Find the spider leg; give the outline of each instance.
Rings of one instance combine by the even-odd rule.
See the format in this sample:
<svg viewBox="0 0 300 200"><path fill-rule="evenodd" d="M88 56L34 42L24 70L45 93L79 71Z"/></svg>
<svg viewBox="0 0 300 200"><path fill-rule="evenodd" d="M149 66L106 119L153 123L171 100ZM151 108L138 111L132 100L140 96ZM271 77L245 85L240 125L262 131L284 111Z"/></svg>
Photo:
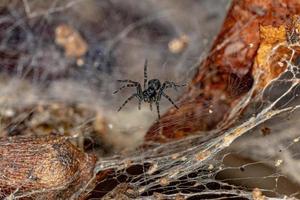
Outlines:
<svg viewBox="0 0 300 200"><path fill-rule="evenodd" d="M136 85L140 83L135 81L129 80L125 79L127 80L116 80L119 82L125 83L129 83L136 84Z"/></svg>
<svg viewBox="0 0 300 200"><path fill-rule="evenodd" d="M145 60L144 69L144 91L146 89L147 85L147 59Z"/></svg>
<svg viewBox="0 0 300 200"><path fill-rule="evenodd" d="M150 109L152 112L152 102L150 102Z"/></svg>
<svg viewBox="0 0 300 200"><path fill-rule="evenodd" d="M161 94L167 99L171 102L176 109L180 109L178 107L173 101L170 97L163 92Z"/></svg>
<svg viewBox="0 0 300 200"><path fill-rule="evenodd" d="M134 87L137 85L135 84L129 84L125 85L121 87L117 90L112 93L115 94L122 90L123 89L129 87Z"/></svg>
<svg viewBox="0 0 300 200"><path fill-rule="evenodd" d="M143 100L143 93L142 88L139 82L137 85L137 94L140 100Z"/></svg>
<svg viewBox="0 0 300 200"><path fill-rule="evenodd" d="M179 87L183 87L187 85L185 84L179 84L181 85L174 83L176 82L166 81L163 83L163 87L166 88L174 88L177 92L177 88Z"/></svg>
<svg viewBox="0 0 300 200"><path fill-rule="evenodd" d="M135 97L139 97L138 96L136 93L134 94L127 99L125 101L120 107L117 112L118 112L131 100Z"/></svg>
<svg viewBox="0 0 300 200"><path fill-rule="evenodd" d="M158 101L155 102L156 104L157 109L158 119L160 119L160 115L159 102Z"/></svg>
<svg viewBox="0 0 300 200"><path fill-rule="evenodd" d="M139 97L138 108L140 111L141 109L141 102L142 102L140 98Z"/></svg>

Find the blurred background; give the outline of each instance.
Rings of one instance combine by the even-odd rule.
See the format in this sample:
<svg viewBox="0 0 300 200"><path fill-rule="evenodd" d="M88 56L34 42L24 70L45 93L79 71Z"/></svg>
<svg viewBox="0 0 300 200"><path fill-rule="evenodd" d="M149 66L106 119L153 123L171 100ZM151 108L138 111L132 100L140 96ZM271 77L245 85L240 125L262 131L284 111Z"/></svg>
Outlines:
<svg viewBox="0 0 300 200"><path fill-rule="evenodd" d="M162 82L167 80L181 84L188 83L199 63L209 50L212 40L218 32L230 2L226 0L205 0L199 1L189 0L185 1L177 0L164 1L154 0L139 1L133 0L124 1L120 0L71 0L53 1L25 0L17 1L1 1L0 18L0 41L1 103L3 112L14 113L14 109L20 110L17 116L22 115L22 109L30 110L35 109L37 104L45 104L60 103L67 109L70 104L83 105L97 111L97 117L106 121L103 129L107 128L111 132L106 136L114 138L113 145L117 148L135 147L140 144L146 130L157 118L156 108L151 112L148 105L142 105L142 110L138 111L138 103L135 99L128 103L121 112L116 112L120 106L136 89L128 88L115 95L111 94L122 85L117 82L118 79L129 79L142 82L144 61L148 58L148 73L149 79L156 78ZM69 125L68 129L77 129L90 120L93 121L93 116L80 116L78 120ZM182 88L177 92L170 89L166 92L175 100L186 88ZM172 106L167 100L162 100L160 108L162 113ZM60 134L67 132L64 124L60 131L55 124L47 124ZM18 134L17 126L8 130L3 123L3 129L7 130L9 135ZM41 120L41 116L35 118ZM34 122L38 124L43 122Z"/></svg>

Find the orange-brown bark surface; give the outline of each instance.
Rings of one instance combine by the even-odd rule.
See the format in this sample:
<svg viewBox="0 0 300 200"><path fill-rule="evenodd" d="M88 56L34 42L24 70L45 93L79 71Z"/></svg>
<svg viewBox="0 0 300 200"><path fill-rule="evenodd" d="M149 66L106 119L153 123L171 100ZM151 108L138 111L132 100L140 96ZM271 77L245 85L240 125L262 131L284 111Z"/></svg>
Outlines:
<svg viewBox="0 0 300 200"><path fill-rule="evenodd" d="M150 141L161 142L166 142L171 140L183 138L187 135L194 134L199 131L205 131L214 129L220 125L226 118L236 102L247 92L252 88L254 80L258 82L255 89L259 90L263 88L268 82L276 77L285 70L284 64L281 63L274 65L284 53L292 53L286 46L282 46L274 56L272 65L268 57L271 53L271 49L280 43L290 44L298 40L297 23L297 15L300 11L300 2L296 0L235 0L232 3L220 32L216 38L208 55L200 65L197 72L191 82L188 90L180 99L180 106L179 110L171 109L165 113L158 123L154 124L149 130L145 138L146 143ZM255 74L259 71L263 74L256 80Z"/></svg>

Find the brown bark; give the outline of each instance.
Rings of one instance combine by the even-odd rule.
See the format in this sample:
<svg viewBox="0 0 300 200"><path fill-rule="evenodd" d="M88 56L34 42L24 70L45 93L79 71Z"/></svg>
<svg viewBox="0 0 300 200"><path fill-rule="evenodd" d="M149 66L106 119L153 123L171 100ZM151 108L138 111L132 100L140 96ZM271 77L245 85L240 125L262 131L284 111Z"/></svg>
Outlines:
<svg viewBox="0 0 300 200"><path fill-rule="evenodd" d="M292 18L300 12L300 2L296 0L234 0L229 10L221 30L214 42L210 52L206 59L201 63L196 74L192 80L188 90L180 99L179 110L171 109L164 114L160 121L152 126L147 133L145 138L145 142L165 142L182 138L188 135L201 131L205 131L214 129L220 125L226 118L236 102L253 87L254 75L259 70L263 71L257 89L261 89L272 79L278 76L285 68L272 65L267 65L265 54L270 53L268 47L271 47L282 40L297 40L297 36L289 36ZM273 27L273 29L268 31L268 27ZM280 37L283 33L285 38Z"/></svg>

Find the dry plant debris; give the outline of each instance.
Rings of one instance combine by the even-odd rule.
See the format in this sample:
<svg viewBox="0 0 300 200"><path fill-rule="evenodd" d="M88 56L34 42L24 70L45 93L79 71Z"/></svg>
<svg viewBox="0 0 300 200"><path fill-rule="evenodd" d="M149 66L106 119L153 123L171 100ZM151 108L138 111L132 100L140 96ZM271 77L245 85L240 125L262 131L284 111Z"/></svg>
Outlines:
<svg viewBox="0 0 300 200"><path fill-rule="evenodd" d="M12 136L41 136L54 135L71 137L73 138L71 142L79 148L83 150L88 151L91 145L100 145L104 151L107 141L106 137L107 131L107 126L106 121L102 113L82 104L72 104L53 102L51 103L41 103L34 105L29 105L25 107L17 108L12 108L8 110L5 110L0 114L2 126L1 136L6 138Z"/></svg>
<svg viewBox="0 0 300 200"><path fill-rule="evenodd" d="M66 24L62 24L58 26L57 26L55 30L55 42L59 45L63 47L65 51L65 55L68 57L73 57L77 58L82 56L86 53L88 49L88 45L87 44L80 34L72 27Z"/></svg>
<svg viewBox="0 0 300 200"><path fill-rule="evenodd" d="M5 112L3 120L7 124L14 122L12 118L20 113L30 113L29 117L24 117L22 130L12 131L6 127L3 132L5 136L18 135L26 135L31 137L7 137L0 140L0 178L1 194L3 198L8 195L12 198L37 199L85 199L90 191L106 186L117 185L115 189L111 188L107 192L112 191L103 198L112 199L117 197L127 199L131 196L135 197L149 191L151 187L147 185L149 180L154 186L156 181L164 187L162 192L166 191L174 185L173 178L186 178L180 175L185 169L177 170L182 163L186 162L184 167L196 167L189 171L196 169L216 152L215 148L223 149L230 145L232 141L246 131L247 127L237 129L223 138L220 143L212 143L205 149L195 149L192 159L180 149L174 155L171 148L160 149L156 149L151 153L155 154L153 161L158 162L147 168L145 158L153 156L146 154L141 158L142 165L135 160L127 162L123 166L122 161L115 162L123 174L132 175L125 178L118 170L108 168L118 158L111 158L110 163L99 159L97 164L94 156L81 151L68 140L69 136L74 136L72 129L78 125L76 120L83 118L86 122L90 112L78 110L60 105L37 106L34 112L13 110L12 112ZM297 64L299 51L297 45L299 41L299 20L300 2L295 0L264 0L244 1L234 0L225 21L220 33L216 39L208 56L202 63L190 84L189 91L181 97L180 110L169 110L160 121L152 126L145 138L145 142L158 142L163 143L184 138L192 134L217 128L226 129L230 126L243 110L243 106L231 116L231 112L235 105L249 93L251 98L257 93L264 89L267 84L286 70L288 65L284 61L293 58L289 61ZM66 25L59 25L56 30L56 43L64 48L66 56L78 58L86 53L88 47L82 36L73 27ZM202 192L207 187L212 191L216 188L227 187L226 191L232 191L232 187L220 182L199 183L189 177L187 183L194 183L188 186ZM105 120L102 116L92 112L92 116L96 118L96 122L88 124L94 132L106 132ZM174 53L181 52L188 43L186 38L180 38L170 42L169 50ZM127 183L119 184L130 180L141 181L139 192L129 187ZM52 133L53 128L62 129L67 136L44 136ZM260 190L255 189L252 194L253 199L265 199ZM171 159L175 162L169 165L175 168L173 173L159 174L167 168ZM218 169L214 165L210 164L202 171ZM164 198L163 194L153 191L153 196ZM298 69L290 69L294 74L299 75ZM275 165L281 166L282 162L280 159ZM82 60L77 60L78 65L83 65ZM82 148L85 144L81 142L78 146ZM244 83L242 87L238 84L236 82ZM79 134L86 134L86 129ZM113 179L114 183L108 182ZM144 183L148 188L143 187ZM175 144L170 143L170 147Z"/></svg>
<svg viewBox="0 0 300 200"><path fill-rule="evenodd" d="M80 190L83 188L91 188L93 181L93 170L95 165L96 159L94 156L86 154L80 151L74 146L64 137L56 137L52 136L33 138L35 137L28 138L19 136L0 140L0 153L1 157L0 168L0 184L1 190L0 195L3 197L12 194L14 198L37 199L68 199L77 194L77 198L85 196L86 192Z"/></svg>

